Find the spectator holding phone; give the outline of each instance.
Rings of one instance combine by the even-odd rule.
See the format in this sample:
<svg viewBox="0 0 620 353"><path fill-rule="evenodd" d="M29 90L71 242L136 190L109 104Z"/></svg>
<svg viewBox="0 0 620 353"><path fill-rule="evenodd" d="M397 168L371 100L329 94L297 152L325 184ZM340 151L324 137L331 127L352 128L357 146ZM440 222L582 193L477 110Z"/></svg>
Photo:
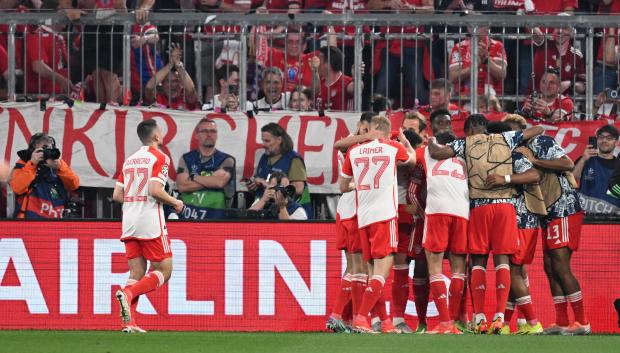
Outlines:
<svg viewBox="0 0 620 353"><path fill-rule="evenodd" d="M240 109L239 94L239 67L231 64L226 64L215 71L219 89L219 93L214 96L212 101L208 102L204 105L202 110L212 110L216 112L247 111L253 109L251 102L246 102L246 109Z"/></svg>
<svg viewBox="0 0 620 353"><path fill-rule="evenodd" d="M548 122L554 123L571 120L573 116L573 111L574 103L570 98L565 96L560 93L560 82L559 69L552 67L548 67L544 72L540 80L539 93L534 91L524 103L522 110L522 114L526 117L541 120Z"/></svg>
<svg viewBox="0 0 620 353"><path fill-rule="evenodd" d="M574 174L576 179L580 184L579 191L586 200L586 213L605 213L614 212L612 208L607 205L600 204L601 200L616 207L616 212L620 210L620 199L611 197L606 194L609 181L618 162L618 157L613 155L619 136L618 130L612 125L605 125L597 130L595 137L591 137L589 143L582 156L577 161L575 165ZM590 197L596 199L595 202L589 202Z"/></svg>

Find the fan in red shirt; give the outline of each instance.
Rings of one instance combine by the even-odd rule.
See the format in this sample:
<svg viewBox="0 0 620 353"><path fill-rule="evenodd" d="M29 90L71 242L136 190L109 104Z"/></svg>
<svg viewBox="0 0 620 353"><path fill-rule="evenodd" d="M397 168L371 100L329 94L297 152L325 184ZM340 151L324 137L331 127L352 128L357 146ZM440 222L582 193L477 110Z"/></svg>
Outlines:
<svg viewBox="0 0 620 353"><path fill-rule="evenodd" d="M447 109L452 116L459 116L461 110L459 106L450 102L450 98L452 90L452 86L449 81L444 78L439 78L431 81L430 86L429 104L420 106L418 111L427 119L429 119L432 112L439 109Z"/></svg>
<svg viewBox="0 0 620 353"><path fill-rule="evenodd" d="M572 28L565 28L563 29L555 29L553 33L553 39L536 48L534 56L534 79L540 78L547 67L554 67L559 69L560 75L560 92L569 94L574 92L579 93L585 93L585 63L582 52L572 46L572 38L574 32ZM532 87L535 82L531 82Z"/></svg>
<svg viewBox="0 0 620 353"><path fill-rule="evenodd" d="M256 47L257 61L261 62L266 67L277 67L283 72L285 81L285 88L290 93L296 86L301 85L309 87L313 86L313 75L318 74L312 70L312 59L320 54L317 50L309 53L304 53L306 49L306 36L301 27L290 26L287 28L286 43L286 51L273 47L271 40L263 38L257 35ZM336 42L335 35L328 35L328 45L335 46ZM333 33L331 26L329 32Z"/></svg>
<svg viewBox="0 0 620 353"><path fill-rule="evenodd" d="M428 103L428 91L425 81L424 66L429 59L425 52L424 45L426 41L421 37L417 39L404 39L394 38L378 42L375 48L375 57L378 61L375 66L379 65L380 69L375 84L375 93L379 93L392 98L403 97L403 102L399 102L401 106L409 107L415 104L414 98L423 104ZM398 11L402 13L411 12L418 14L431 14L434 9L432 0L405 0L401 1L381 2L383 6L382 10ZM390 26L388 27L381 27L380 32L387 34L422 34L425 28L421 26L414 26L402 27ZM413 98L408 102L407 97ZM401 59L403 64L401 69Z"/></svg>
<svg viewBox="0 0 620 353"><path fill-rule="evenodd" d="M322 47L319 54L320 64L318 69L321 80L320 93L320 102L317 102L315 106L320 110L353 110L354 78L344 75L342 66L343 58L343 54L337 47L329 47Z"/></svg>
<svg viewBox="0 0 620 353"><path fill-rule="evenodd" d="M593 85L594 93L597 94L607 88L616 90L618 86L618 53L617 46L618 28L605 28L603 40L600 41L597 57L597 61L594 70L594 80ZM603 0L599 5L598 14L620 14L620 0Z"/></svg>
<svg viewBox="0 0 620 353"><path fill-rule="evenodd" d="M146 104L156 103L164 108L188 110L194 110L199 109L199 102L193 81L185 69L181 61L182 51L179 45L172 43L170 50L170 61L150 79L146 85L144 95L144 100Z"/></svg>
<svg viewBox="0 0 620 353"><path fill-rule="evenodd" d="M69 93L74 88L68 76L67 62L68 58L68 50L64 37L58 34L58 31L46 26L39 26L34 32L26 35L26 57L27 93L52 94Z"/></svg>
<svg viewBox="0 0 620 353"><path fill-rule="evenodd" d="M488 93L499 94L503 93L503 81L506 75L507 61L506 54L502 42L491 39L488 35L489 27L479 27L478 48L478 69L477 92L480 94ZM472 61L471 54L471 39L465 39L454 46L450 55L449 76L450 80L455 86L456 94L462 96L466 96L470 94L470 89L471 85L470 78L471 65Z"/></svg>
<svg viewBox="0 0 620 353"><path fill-rule="evenodd" d="M534 92L524 103L522 111L528 117L542 120L553 123L570 120L573 115L573 103L571 99L560 94L559 71L555 68L551 67L546 69L540 80L540 94Z"/></svg>

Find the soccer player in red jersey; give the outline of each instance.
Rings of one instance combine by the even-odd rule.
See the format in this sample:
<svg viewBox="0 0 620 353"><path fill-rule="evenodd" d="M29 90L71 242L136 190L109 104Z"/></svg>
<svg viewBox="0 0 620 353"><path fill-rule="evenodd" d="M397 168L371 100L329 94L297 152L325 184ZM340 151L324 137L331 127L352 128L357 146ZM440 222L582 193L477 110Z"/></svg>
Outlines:
<svg viewBox="0 0 620 353"><path fill-rule="evenodd" d="M149 119L138 124L137 132L143 146L126 160L123 166L123 171L116 184L112 199L123 204L122 234L121 240L125 245L130 274L125 287L115 293L120 305L120 310L123 326L123 332L146 332L136 325L134 315L139 296L151 292L166 283L170 277L172 269L172 255L170 242L168 238L163 209L164 204L172 206L177 213L181 212L184 206L182 201L172 197L164 189L168 176L170 158L157 148L163 143L163 135L155 120ZM147 268L147 259L151 265L149 273L145 275Z"/></svg>
<svg viewBox="0 0 620 353"><path fill-rule="evenodd" d="M489 185L486 177L506 172L506 184L521 181L521 175L507 175L512 172L511 153L521 142L542 133L542 127L533 127L524 131L485 135L487 120L481 115L477 114L469 116L465 123L467 138L457 139L444 147L429 139L429 152L433 159L445 159L459 156L467 161L471 207L468 231L468 251L471 255L473 267L471 273L471 285L475 316L476 333L499 333L503 326L504 312L510 289L510 277L509 258L518 248L516 213L513 202L513 188L501 185ZM487 324L484 308L486 289L486 265L488 256L492 251L496 273L496 312L491 325ZM489 158L481 158L485 155L490 155Z"/></svg>
<svg viewBox="0 0 620 353"><path fill-rule="evenodd" d="M345 251L347 264L335 305L325 327L338 333L348 331L345 321L346 308L350 303L353 316L358 312L362 297L366 287L368 277L367 272L367 266L363 259L360 238L357 221L356 194L354 190L342 194L337 204L336 233L336 249ZM367 135L373 113L363 113L357 125L357 132L336 142L334 146L338 151L340 171L344 163L346 150L350 147L362 141L373 140Z"/></svg>
<svg viewBox="0 0 620 353"><path fill-rule="evenodd" d="M397 142L389 140L391 129L390 121L386 118L381 116L374 116L371 122L371 131L383 131L383 138L374 140L355 146L348 151L342 171L340 181L340 188L342 192L357 190L357 208L358 225L361 235L362 249L364 258L371 263L371 276L358 313L354 318L353 328L358 331L368 333L373 332L367 320L367 315L381 297L385 281L388 277L393 263L393 254L396 250L398 241L397 232L397 202L396 169L397 165L415 165L413 150L404 136L399 137L407 149ZM382 332L396 332L390 321L386 320L382 323Z"/></svg>

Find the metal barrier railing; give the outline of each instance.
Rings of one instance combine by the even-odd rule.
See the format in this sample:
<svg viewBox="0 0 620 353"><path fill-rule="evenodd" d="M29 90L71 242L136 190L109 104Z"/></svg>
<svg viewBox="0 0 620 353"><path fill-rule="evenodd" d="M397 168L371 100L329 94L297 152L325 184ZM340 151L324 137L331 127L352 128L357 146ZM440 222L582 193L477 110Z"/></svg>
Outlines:
<svg viewBox="0 0 620 353"><path fill-rule="evenodd" d="M444 90L454 87L450 98L460 106L469 106L470 112L478 112L480 102L488 106L495 97L506 107L513 110L538 89L540 74L548 65L560 68L558 85L576 102L575 112L592 119L594 97L603 88L617 89L617 34L602 29L618 27L618 17L597 15L553 16L480 15L340 14L217 14L185 13L151 13L149 26L137 26L132 14L116 14L100 20L95 13L81 18L80 23L69 23L62 14L0 13L0 24L7 24L6 43L7 60L6 95L8 100L51 98L163 106L184 109L206 109L291 109L289 101L303 95L299 86L306 86L305 97L318 110L367 110L377 93L392 99L394 108L413 108L430 101L432 79L444 77ZM549 56L548 52L564 52L572 54ZM340 50L319 49L328 44ZM595 48L599 48L599 58L595 57Z"/></svg>

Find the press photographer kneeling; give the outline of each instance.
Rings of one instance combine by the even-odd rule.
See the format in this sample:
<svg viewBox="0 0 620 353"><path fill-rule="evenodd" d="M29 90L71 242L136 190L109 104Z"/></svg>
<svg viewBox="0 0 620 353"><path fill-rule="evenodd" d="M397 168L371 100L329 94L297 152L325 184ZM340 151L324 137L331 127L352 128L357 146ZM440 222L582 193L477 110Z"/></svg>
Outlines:
<svg viewBox="0 0 620 353"><path fill-rule="evenodd" d="M13 168L10 178L10 185L16 196L17 205L15 211L15 217L31 219L44 218L63 218L67 211L65 206L69 199L68 192L76 190L79 186L79 178L76 174L61 157L61 152L56 148L55 141L51 136L43 133L37 133L30 138L28 149L17 152L20 159Z"/></svg>
<svg viewBox="0 0 620 353"><path fill-rule="evenodd" d="M249 210L253 210L258 211L262 210L266 211L271 215L273 219L286 220L308 220L307 214L301 205L294 200L295 194L295 187L291 185L286 175L280 172L275 172L267 179L267 187L262 196L253 203Z"/></svg>

